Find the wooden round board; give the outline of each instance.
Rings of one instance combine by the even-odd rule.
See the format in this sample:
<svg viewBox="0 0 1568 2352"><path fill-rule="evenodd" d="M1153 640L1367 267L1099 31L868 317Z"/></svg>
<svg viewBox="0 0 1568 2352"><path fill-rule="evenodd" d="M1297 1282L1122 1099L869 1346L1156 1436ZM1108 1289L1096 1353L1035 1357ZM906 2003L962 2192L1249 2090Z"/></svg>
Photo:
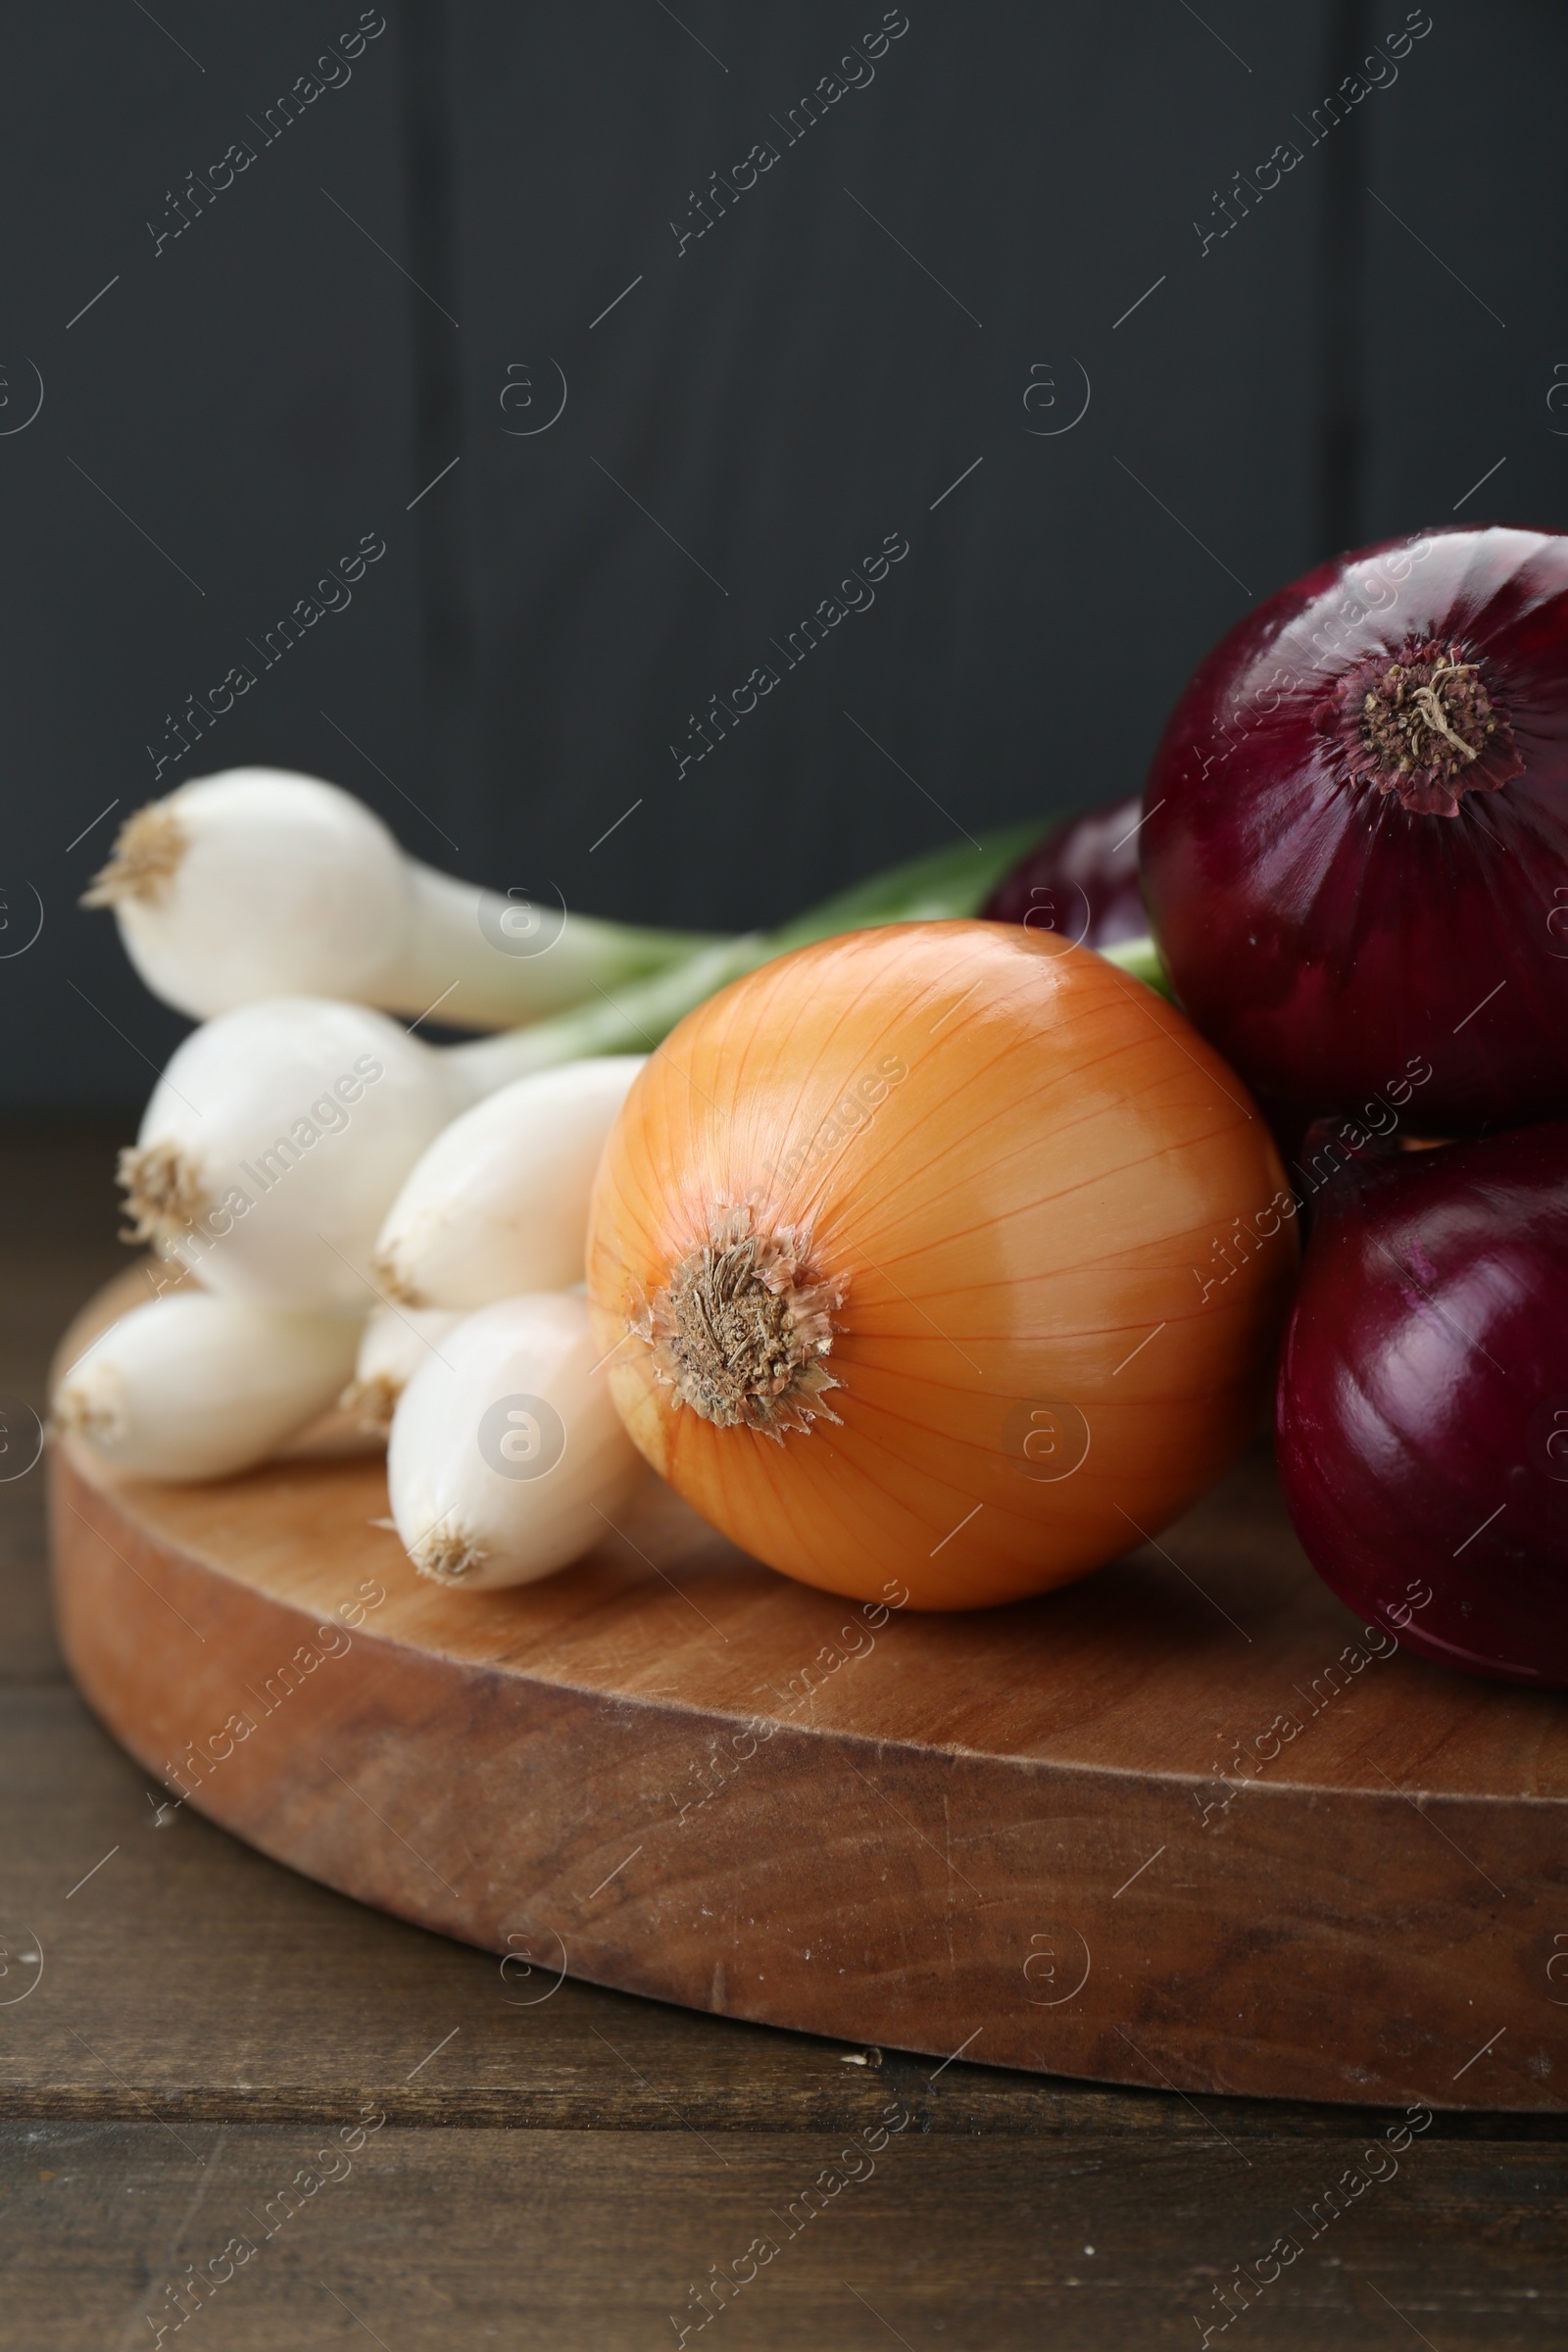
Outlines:
<svg viewBox="0 0 1568 2352"><path fill-rule="evenodd" d="M1266 1455L1254 1454L1183 1522L1089 1581L1038 1601L958 1617L842 1602L760 1568L655 1483L590 1558L535 1587L465 1596L416 1579L388 1526L383 1463L326 1430L292 1457L229 1481L188 1488L113 1479L72 1443L54 1448L54 1565L60 1632L78 1685L113 1734L170 1791L265 1852L365 1902L504 1955L514 1999L545 1998L564 1973L701 2009L847 2039L1109 2082L1328 2100L1553 2110L1568 2096L1568 1710L1561 1698L1460 1678L1400 1652L1389 1628L1363 1629L1311 1575L1291 1533ZM119 1285L65 1343L72 1352L127 1298Z"/></svg>

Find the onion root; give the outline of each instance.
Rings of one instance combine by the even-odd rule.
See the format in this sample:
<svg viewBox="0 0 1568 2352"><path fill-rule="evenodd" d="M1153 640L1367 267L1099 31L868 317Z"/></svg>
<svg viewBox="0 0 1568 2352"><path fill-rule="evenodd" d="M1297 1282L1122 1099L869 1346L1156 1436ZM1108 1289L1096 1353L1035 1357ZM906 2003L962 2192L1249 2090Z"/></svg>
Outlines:
<svg viewBox="0 0 1568 2352"><path fill-rule="evenodd" d="M429 1531L411 1547L409 1555L418 1574L438 1583L458 1583L485 1562L489 1555L482 1544L459 1523L451 1527L439 1526Z"/></svg>
<svg viewBox="0 0 1568 2352"><path fill-rule="evenodd" d="M121 1238L132 1243L149 1242L172 1246L208 1215L212 1204L200 1177L179 1146L165 1140L147 1146L122 1148L119 1155L118 1180L125 1195L124 1213L132 1221Z"/></svg>
<svg viewBox="0 0 1568 2352"><path fill-rule="evenodd" d="M94 877L79 903L84 907L116 906L128 903L157 904L176 873L188 847L188 837L175 809L166 802L151 802L137 810L122 825L108 861Z"/></svg>
<svg viewBox="0 0 1568 2352"><path fill-rule="evenodd" d="M831 1351L834 1334L831 1311L843 1303L844 1285L813 1278L809 1269L810 1228L759 1232L750 1204L719 1211L709 1243L680 1261L667 1284L630 1319L629 1331L652 1347L656 1378L674 1391L674 1401L720 1428L747 1425L782 1445L787 1429L808 1433L815 1415L837 1423L840 1417L823 1401L826 1391L842 1386L821 1360Z"/></svg>

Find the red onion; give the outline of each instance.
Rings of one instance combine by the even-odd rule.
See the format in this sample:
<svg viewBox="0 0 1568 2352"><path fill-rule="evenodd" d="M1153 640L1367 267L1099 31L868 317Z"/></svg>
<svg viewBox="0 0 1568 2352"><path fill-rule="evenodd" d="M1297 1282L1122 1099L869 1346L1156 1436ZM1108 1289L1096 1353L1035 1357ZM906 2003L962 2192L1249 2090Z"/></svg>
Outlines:
<svg viewBox="0 0 1568 2352"><path fill-rule="evenodd" d="M1394 1073L1430 1061L1421 1113L1439 1134L1568 1113L1568 535L1489 527L1446 530L1362 551L1312 571L1248 615L1201 663L1169 720L1150 773L1141 842L1143 886L1156 940L1183 1006L1255 1089L1316 1110L1350 1110Z"/></svg>
<svg viewBox="0 0 1568 2352"><path fill-rule="evenodd" d="M1021 923L1056 932L1078 944L1099 950L1125 940L1147 937L1150 929L1139 883L1140 798L1136 796L1087 812L1051 831L1002 882L981 911L985 919Z"/></svg>
<svg viewBox="0 0 1568 2352"><path fill-rule="evenodd" d="M1359 1613L1383 1619L1418 1653L1444 1664L1517 1682L1568 1686L1568 1122L1481 1141L1344 1165L1324 1184L1283 1351L1277 1407L1277 1455L1286 1497L1300 1540L1323 1580Z"/></svg>

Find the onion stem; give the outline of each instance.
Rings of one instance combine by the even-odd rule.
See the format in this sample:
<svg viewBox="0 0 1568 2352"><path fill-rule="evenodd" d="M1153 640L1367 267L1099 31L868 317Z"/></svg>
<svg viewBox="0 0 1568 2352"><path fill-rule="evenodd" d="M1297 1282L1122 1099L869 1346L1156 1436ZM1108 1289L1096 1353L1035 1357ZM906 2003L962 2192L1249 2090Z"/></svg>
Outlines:
<svg viewBox="0 0 1568 2352"><path fill-rule="evenodd" d="M687 1013L730 981L798 947L848 931L906 921L972 916L1038 833L1037 823L988 835L979 851L946 851L906 862L832 898L771 933L755 932L703 951L658 975L615 992L596 991L600 1001L535 1023L522 1033L453 1048L453 1059L467 1067L480 1092L525 1072L598 1054L650 1053ZM1171 991L1152 938L1120 942L1104 952L1109 960L1169 998Z"/></svg>
<svg viewBox="0 0 1568 2352"><path fill-rule="evenodd" d="M1114 943L1097 952L1173 1003L1174 994L1154 941L1147 936Z"/></svg>
<svg viewBox="0 0 1568 2352"><path fill-rule="evenodd" d="M683 1017L728 982L800 946L849 930L902 921L972 915L1039 830L1033 823L988 836L979 850L945 851L904 863L835 896L771 933L755 932L703 951L652 978L619 990L613 999L601 989L601 1001L535 1024L522 1036L455 1048L455 1056L470 1065L482 1092L487 1069L503 1054L506 1077L596 1054L651 1052Z"/></svg>

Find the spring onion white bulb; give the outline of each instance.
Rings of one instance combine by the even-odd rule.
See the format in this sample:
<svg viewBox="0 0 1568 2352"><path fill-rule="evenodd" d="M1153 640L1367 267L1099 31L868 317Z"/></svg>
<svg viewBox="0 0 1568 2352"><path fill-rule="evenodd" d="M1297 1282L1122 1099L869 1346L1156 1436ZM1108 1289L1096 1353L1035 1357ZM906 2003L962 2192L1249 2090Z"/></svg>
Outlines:
<svg viewBox="0 0 1568 2352"><path fill-rule="evenodd" d="M440 1129L477 1099L558 1052L526 1028L457 1047L432 1048L368 1006L285 997L240 1007L204 1024L178 1047L148 1104L135 1148L122 1154L121 1171L134 1237L156 1243L221 1294L290 1307L371 1306L378 1294L368 1271L376 1235L406 1175Z"/></svg>
<svg viewBox="0 0 1568 2352"><path fill-rule="evenodd" d="M614 1409L583 1297L558 1292L505 1299L465 1318L411 1379L394 1415L387 1459L391 1509L400 1539L419 1573L471 1591L537 1581L568 1563L605 1537L647 1474Z"/></svg>
<svg viewBox="0 0 1568 2352"><path fill-rule="evenodd" d="M277 1305L368 1307L375 1299L367 1269L376 1231L405 1174L439 1128L468 1099L450 1058L368 1008L309 999L279 999L230 1011L198 1029L180 1045L148 1103L135 1149L122 1154L121 1175L136 1238L157 1242L218 1293Z"/></svg>
<svg viewBox="0 0 1568 2352"><path fill-rule="evenodd" d="M175 1481L221 1478L260 1463L332 1404L354 1360L361 1328L356 1315L288 1313L187 1289L137 1306L103 1334L62 1377L53 1399L54 1427L83 1439L105 1459L132 1475Z"/></svg>
<svg viewBox="0 0 1568 2352"><path fill-rule="evenodd" d="M153 993L199 1019L276 994L341 997L416 1016L440 1002L443 1021L478 1029L520 1024L663 967L707 943L706 937L566 915L563 906L465 884L407 856L375 814L347 792L311 776L256 766L195 780L132 814L83 904L114 906L129 959Z"/></svg>
<svg viewBox="0 0 1568 2352"><path fill-rule="evenodd" d="M429 1355L439 1353L441 1341L464 1318L460 1312L448 1309L387 1306L375 1309L364 1323L353 1379L338 1400L343 1409L356 1415L364 1431L385 1437L396 1406L409 1381Z"/></svg>
<svg viewBox="0 0 1568 2352"><path fill-rule="evenodd" d="M391 1207L377 1243L373 1273L389 1296L415 1305L473 1309L522 1293L565 1288L584 1279L584 1246L589 1197L602 1147L644 1057L612 1056L576 1061L514 1081L458 1117L436 1137L410 1173Z"/></svg>

